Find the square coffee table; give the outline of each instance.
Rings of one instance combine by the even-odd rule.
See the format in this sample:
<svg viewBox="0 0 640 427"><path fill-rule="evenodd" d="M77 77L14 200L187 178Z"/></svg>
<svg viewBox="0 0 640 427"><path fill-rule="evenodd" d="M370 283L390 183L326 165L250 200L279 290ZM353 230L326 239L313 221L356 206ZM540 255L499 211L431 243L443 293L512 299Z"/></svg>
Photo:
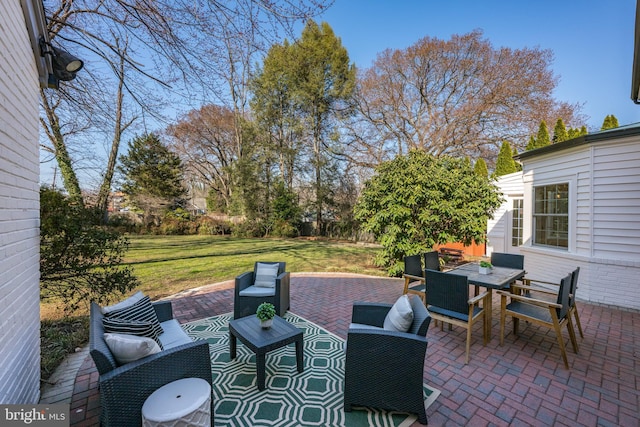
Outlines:
<svg viewBox="0 0 640 427"><path fill-rule="evenodd" d="M260 322L255 315L253 315L229 321L230 347L230 358L233 359L237 356L237 338L256 354L257 385L259 390L265 389L265 363L266 353L284 346L295 342L296 352L297 372L303 372L303 331L297 328L290 323L278 316L274 316L272 325L269 329L264 329L260 326Z"/></svg>

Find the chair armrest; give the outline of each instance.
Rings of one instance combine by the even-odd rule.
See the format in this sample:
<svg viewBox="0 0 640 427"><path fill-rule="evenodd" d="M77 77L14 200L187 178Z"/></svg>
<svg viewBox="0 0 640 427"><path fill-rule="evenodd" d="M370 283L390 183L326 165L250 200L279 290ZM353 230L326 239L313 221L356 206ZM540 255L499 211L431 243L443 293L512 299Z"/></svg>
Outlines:
<svg viewBox="0 0 640 427"><path fill-rule="evenodd" d="M285 291L289 294L290 282L290 272L282 272L276 279L276 288L280 287L281 291L281 292Z"/></svg>
<svg viewBox="0 0 640 427"><path fill-rule="evenodd" d="M407 274L403 274L403 278L408 278L415 281L420 281L423 283L425 283L425 278L422 276L418 276Z"/></svg>
<svg viewBox="0 0 640 427"><path fill-rule="evenodd" d="M536 283L548 285L557 286L559 287L561 285L558 283L552 282L535 279L527 278L526 277L522 279L522 280L525 286L531 286L531 282Z"/></svg>
<svg viewBox="0 0 640 427"><path fill-rule="evenodd" d="M486 290L478 295L468 300L468 304L470 305L474 305L475 304L486 297L488 294L488 292Z"/></svg>
<svg viewBox="0 0 640 427"><path fill-rule="evenodd" d="M537 292L550 295L557 295L557 290L547 288L543 288L529 285L524 284L526 285L511 285L511 291Z"/></svg>
<svg viewBox="0 0 640 427"><path fill-rule="evenodd" d="M201 378L212 384L209 346L207 341L201 340L175 347L122 366L100 376L100 394L102 409L102 424L114 426L140 425L142 405L148 396L159 387L176 380L190 377Z"/></svg>
<svg viewBox="0 0 640 427"><path fill-rule="evenodd" d="M497 293L501 295L501 298L509 297L513 300L521 301L522 302L547 308L558 308L558 309L562 308L562 305L552 302L538 299L530 297L511 293L506 291L498 290Z"/></svg>
<svg viewBox="0 0 640 427"><path fill-rule="evenodd" d="M366 324L372 326L383 327L384 320L392 306L392 304L375 303L367 302L354 302L352 309L352 323Z"/></svg>
<svg viewBox="0 0 640 427"><path fill-rule="evenodd" d="M159 322L162 322L173 319L172 306L170 301L158 301L151 303L154 309L158 318Z"/></svg>
<svg viewBox="0 0 640 427"><path fill-rule="evenodd" d="M384 329L360 329L352 328L347 334L347 356L350 351L361 352L365 352L371 357L381 359L388 368L391 360L403 360L415 357L416 353L423 352L423 357L419 359L424 363L424 354L427 348L427 338L420 335L413 334L409 332L403 332L391 331ZM370 367L363 364L364 370ZM400 357L403 353L407 357ZM371 354L375 354L375 356L370 356Z"/></svg>
<svg viewBox="0 0 640 427"><path fill-rule="evenodd" d="M251 271L243 273L235 278L235 289L236 295L241 291L253 285L254 280L253 275L254 273Z"/></svg>

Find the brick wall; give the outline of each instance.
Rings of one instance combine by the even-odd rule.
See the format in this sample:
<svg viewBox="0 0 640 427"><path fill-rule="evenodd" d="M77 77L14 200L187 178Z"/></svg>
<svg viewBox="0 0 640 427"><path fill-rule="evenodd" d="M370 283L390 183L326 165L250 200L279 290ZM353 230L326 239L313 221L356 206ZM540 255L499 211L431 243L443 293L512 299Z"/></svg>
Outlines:
<svg viewBox="0 0 640 427"><path fill-rule="evenodd" d="M39 399L40 375L39 268L39 164L38 141L38 75L21 6L19 0L1 0L0 5L0 50L2 57L0 64L0 404L37 403Z"/></svg>
<svg viewBox="0 0 640 427"><path fill-rule="evenodd" d="M578 284L577 298L580 300L632 309L640 310L640 294L638 290L638 277L640 277L640 262L628 260L616 260L583 256L534 247L521 247L521 253L525 255L525 269L527 273L527 277L556 282L577 267L581 267Z"/></svg>

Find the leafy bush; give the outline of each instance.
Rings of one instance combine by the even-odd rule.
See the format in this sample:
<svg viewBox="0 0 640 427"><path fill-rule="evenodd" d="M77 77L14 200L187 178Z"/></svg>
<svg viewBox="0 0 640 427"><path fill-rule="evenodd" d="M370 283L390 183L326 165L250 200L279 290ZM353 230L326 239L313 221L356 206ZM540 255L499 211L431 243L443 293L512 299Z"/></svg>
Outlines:
<svg viewBox="0 0 640 427"><path fill-rule="evenodd" d="M247 220L240 223L234 225L232 229L232 236L235 237L249 238L252 237L263 237L265 234L265 228L263 223L259 220Z"/></svg>
<svg viewBox="0 0 640 427"><path fill-rule="evenodd" d="M486 178L475 174L467 160L448 157L436 157L422 151L416 150L380 165L371 179L367 181L355 207L355 219L361 222L363 230L373 233L384 249L376 259L376 265L386 268L391 275L397 275L403 268L402 260L404 256L428 251L436 244L455 242L471 243L484 241L487 220L501 204L501 196L495 185Z"/></svg>
<svg viewBox="0 0 640 427"><path fill-rule="evenodd" d="M141 229L141 222L136 222L132 216L127 213L122 214L117 214L109 215L108 225L113 229L118 231L122 233L139 233Z"/></svg>
<svg viewBox="0 0 640 427"><path fill-rule="evenodd" d="M203 235L222 235L231 234L232 226L229 222L225 221L218 220L207 216L201 216L197 218L197 229L198 234Z"/></svg>
<svg viewBox="0 0 640 427"><path fill-rule="evenodd" d="M42 188L40 192L41 215L40 242L40 271L41 299L50 300L61 305L66 313L76 311L81 303L87 304L91 301L102 303L108 302L115 295L121 295L139 285L130 267L126 267L121 264L123 256L128 248L128 240L118 232L100 224L100 214L96 211L75 204L62 194L52 189Z"/></svg>
<svg viewBox="0 0 640 427"><path fill-rule="evenodd" d="M192 235L197 233L197 223L188 219L178 217L166 216L161 223L159 227L156 228L157 234L166 235Z"/></svg>
<svg viewBox="0 0 640 427"><path fill-rule="evenodd" d="M299 233L298 229L291 223L289 221L281 220L277 220L273 222L273 223L269 234L273 237L281 237L285 238L292 237L298 237Z"/></svg>

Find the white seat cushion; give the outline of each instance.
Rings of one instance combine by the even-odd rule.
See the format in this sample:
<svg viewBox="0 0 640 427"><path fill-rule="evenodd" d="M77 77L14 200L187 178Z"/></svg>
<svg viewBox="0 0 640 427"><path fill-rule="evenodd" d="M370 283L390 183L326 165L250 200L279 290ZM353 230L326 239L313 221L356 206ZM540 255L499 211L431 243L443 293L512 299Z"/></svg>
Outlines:
<svg viewBox="0 0 640 427"><path fill-rule="evenodd" d="M382 330L384 329L376 326L365 324L356 323L352 323L349 325L349 329L359 329L378 330Z"/></svg>
<svg viewBox="0 0 640 427"><path fill-rule="evenodd" d="M278 274L279 264L275 264L257 263L254 285L258 287L275 288L275 284L276 280Z"/></svg>
<svg viewBox="0 0 640 427"><path fill-rule="evenodd" d="M255 285L244 289L239 292L239 295L242 296L258 297L275 296L275 288L271 287L263 287Z"/></svg>
<svg viewBox="0 0 640 427"><path fill-rule="evenodd" d="M184 344L192 342L191 338L190 338L182 328L176 319L172 319L161 323L162 328L165 332L159 336L159 340L165 350L174 347Z"/></svg>
<svg viewBox="0 0 640 427"><path fill-rule="evenodd" d="M384 329L401 332L407 332L413 323L413 312L409 298L410 297L406 294L398 298L386 316L384 322Z"/></svg>

